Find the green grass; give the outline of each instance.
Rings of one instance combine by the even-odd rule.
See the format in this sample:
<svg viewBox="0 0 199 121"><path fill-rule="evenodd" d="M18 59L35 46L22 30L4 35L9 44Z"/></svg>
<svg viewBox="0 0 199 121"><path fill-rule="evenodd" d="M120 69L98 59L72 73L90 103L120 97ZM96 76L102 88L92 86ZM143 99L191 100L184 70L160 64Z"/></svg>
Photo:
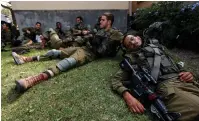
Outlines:
<svg viewBox="0 0 199 121"><path fill-rule="evenodd" d="M45 70L52 65L57 63L59 60L53 60L42 62L27 63L23 65L15 65L13 60L11 56L11 52L10 51L6 52L2 52L1 55L1 91L2 91L1 95L2 103L1 107L2 111L2 121L150 121L149 117L145 115L134 114L130 113L127 107L121 97L111 91L110 85L110 81L112 77L119 68L120 56L113 59L103 59L97 60L85 65L71 70L63 73L47 81L41 83L31 88L23 94L19 94L14 91L15 84L15 80L29 76L37 74ZM24 55L32 56L45 53L45 50L39 51L34 50L29 53Z"/></svg>

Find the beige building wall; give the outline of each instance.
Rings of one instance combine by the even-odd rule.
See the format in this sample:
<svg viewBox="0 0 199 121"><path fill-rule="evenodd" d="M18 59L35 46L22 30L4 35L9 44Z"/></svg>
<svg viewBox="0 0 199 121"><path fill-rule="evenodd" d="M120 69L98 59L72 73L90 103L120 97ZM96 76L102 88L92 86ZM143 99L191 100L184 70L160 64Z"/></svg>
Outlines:
<svg viewBox="0 0 199 121"><path fill-rule="evenodd" d="M11 3L13 10L96 10L113 9L128 9L128 1L11 1Z"/></svg>
<svg viewBox="0 0 199 121"><path fill-rule="evenodd" d="M138 2L136 1L132 1L132 12L135 12L137 8L144 8L151 7L152 4L156 2L160 2L158 1L142 1Z"/></svg>

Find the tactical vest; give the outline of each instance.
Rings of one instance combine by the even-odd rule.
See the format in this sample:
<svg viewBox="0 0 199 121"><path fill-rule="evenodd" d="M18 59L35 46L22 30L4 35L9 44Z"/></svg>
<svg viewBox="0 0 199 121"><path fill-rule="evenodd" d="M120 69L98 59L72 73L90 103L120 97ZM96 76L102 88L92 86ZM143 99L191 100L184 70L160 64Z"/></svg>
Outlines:
<svg viewBox="0 0 199 121"><path fill-rule="evenodd" d="M80 24L76 24L74 28L74 29L81 30L87 29L87 27L82 23Z"/></svg>
<svg viewBox="0 0 199 121"><path fill-rule="evenodd" d="M153 44L148 44L148 45L142 48L138 51L130 54L131 58L132 65L137 65L143 67L145 67L151 75L156 81L169 79L170 78L177 77L179 72L180 72L180 68L176 65L168 54L167 54L162 46L158 46Z"/></svg>
<svg viewBox="0 0 199 121"><path fill-rule="evenodd" d="M114 30L111 29L109 32L107 32L104 30L99 30L96 34L94 38L91 42L92 49L95 54L99 57L104 56L102 57L107 56L115 56L117 52L117 47L118 47L120 43L116 41L112 40L111 36L114 31Z"/></svg>

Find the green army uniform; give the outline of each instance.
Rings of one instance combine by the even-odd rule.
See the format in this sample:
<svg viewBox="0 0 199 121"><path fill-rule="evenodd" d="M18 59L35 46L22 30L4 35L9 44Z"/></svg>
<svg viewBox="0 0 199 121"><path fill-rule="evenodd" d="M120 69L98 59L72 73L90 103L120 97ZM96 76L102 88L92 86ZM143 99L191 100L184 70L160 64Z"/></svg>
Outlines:
<svg viewBox="0 0 199 121"><path fill-rule="evenodd" d="M48 38L48 40L47 45L51 48L55 49L59 49L61 46L61 48L74 47L80 47L84 45L88 42L89 39L92 39L92 36L88 35L83 38L79 36L75 37L74 38L70 31L67 31L65 37L66 38L60 39L60 38L56 32L57 31L55 31L51 28L47 31L49 32L44 33L47 35L43 35L47 38Z"/></svg>
<svg viewBox="0 0 199 121"><path fill-rule="evenodd" d="M7 30L9 31L3 30L1 32L1 48L3 49L6 45L7 43L11 43L12 41L12 37L10 29Z"/></svg>
<svg viewBox="0 0 199 121"><path fill-rule="evenodd" d="M15 52L23 54L24 53L29 52L30 49L40 49L44 48L41 46L43 46L41 42L37 42L36 38L37 40L36 36L38 36L42 35L42 31L41 29L37 29L33 27L26 27L28 28L23 28L22 31L24 32L24 36L22 37L23 36L19 36L22 38L18 38L21 40L22 40L22 41L21 45L16 47L12 47L12 51ZM27 30L30 31L30 34L29 34L26 32Z"/></svg>
<svg viewBox="0 0 199 121"><path fill-rule="evenodd" d="M73 41L71 42L70 43L71 46L76 46L74 47L81 46L87 42L91 37L92 39L92 36L93 32L92 34L84 35L82 33L83 30L86 30L91 31L91 29L89 25L87 25L87 26L82 23L78 24L77 24L71 29L72 35L71 36L73 37Z"/></svg>
<svg viewBox="0 0 199 121"><path fill-rule="evenodd" d="M105 57L111 57L116 55L117 51L117 47L119 47L120 43L123 38L123 34L117 30L111 29L107 31L103 30L102 29L100 33L99 31L95 34L98 36L96 37L91 41L89 45L81 47L72 47L66 48L62 50L58 50L54 49L49 51L44 55L31 57L26 57L18 55L12 51L12 55L14 59L16 64L22 64L27 62L38 61L42 61L57 58L63 59L56 64L57 65L52 66L44 72L40 73L39 75L28 77L27 79L23 79L16 81L16 89L20 92L26 90L34 85L40 81L42 81L52 77L62 72L68 71L68 70L77 66L80 66L92 61L98 58ZM107 38L102 40L103 39L98 40L97 38L101 36ZM92 41L99 41L101 43L95 43ZM47 74L48 76L45 75Z"/></svg>
<svg viewBox="0 0 199 121"><path fill-rule="evenodd" d="M42 35L42 30L41 29L37 29L33 27L25 27L27 28L23 28L22 31L24 32L24 36L22 44L26 44L27 43L31 40L34 42L36 42L36 35ZM26 32L27 30L30 31L30 34L29 34Z"/></svg>
<svg viewBox="0 0 199 121"><path fill-rule="evenodd" d="M55 32L56 32L60 39L64 39L66 35L65 35L64 31L60 28L55 28Z"/></svg>
<svg viewBox="0 0 199 121"><path fill-rule="evenodd" d="M7 44L7 42L11 42L12 40L11 32L9 28L8 31L2 30L1 35L1 40L5 41Z"/></svg>
<svg viewBox="0 0 199 121"><path fill-rule="evenodd" d="M91 45L86 45L88 46L78 47L72 47L66 48L62 50L52 50L56 53L55 51L59 52L60 54L59 58L63 59L66 58L74 58L76 61L78 66L81 65L85 64L92 61L97 58L98 58L96 53L94 53L93 49L89 46ZM121 39L122 41L123 35L123 34L117 30L111 29L105 33L107 33L111 34L108 36L110 37L109 41L113 41L113 42L118 44L115 45L119 46ZM49 57L48 52L46 55L40 56L40 59L38 60L45 60L53 57ZM56 66L54 66L52 70L55 73L60 72L58 71ZM99 32L95 35L101 34L101 32ZM103 32L102 33L105 31L103 30L102 30ZM116 54L115 52L114 54Z"/></svg>
<svg viewBox="0 0 199 121"><path fill-rule="evenodd" d="M194 121L198 120L199 116L199 87L197 83L198 82L189 83L183 82L178 79L178 73L184 70L177 68L177 66L170 61L169 60L167 56L161 51L161 60L159 74L157 79L158 83L156 90L163 98L163 100L169 112L176 112L181 113L181 117L177 120L182 121ZM152 47L148 46L148 49L151 51L150 53L145 47L141 52L138 52L138 54L133 53L129 54L126 56L131 58L131 63L132 65L136 65L138 64L144 66L150 70L151 73L153 65L152 67L152 65L154 61L150 61L150 59L154 59L155 60L152 53L154 53L153 49L149 49L150 48ZM128 87L129 85L125 82L131 78L131 74L124 70L120 69L116 74L112 80L111 82L112 86L112 89L121 95L126 91L132 92L130 91L132 90Z"/></svg>
<svg viewBox="0 0 199 121"><path fill-rule="evenodd" d="M51 28L44 34L45 38L49 39L48 40L47 45L51 48L55 49L59 49L60 47L64 47L65 49L66 45L66 42L59 38L59 37L56 31L55 31Z"/></svg>
<svg viewBox="0 0 199 121"><path fill-rule="evenodd" d="M73 33L77 35L80 34L82 33L78 32L78 30L90 30L90 27L85 25L82 23L78 24L76 24L72 29Z"/></svg>

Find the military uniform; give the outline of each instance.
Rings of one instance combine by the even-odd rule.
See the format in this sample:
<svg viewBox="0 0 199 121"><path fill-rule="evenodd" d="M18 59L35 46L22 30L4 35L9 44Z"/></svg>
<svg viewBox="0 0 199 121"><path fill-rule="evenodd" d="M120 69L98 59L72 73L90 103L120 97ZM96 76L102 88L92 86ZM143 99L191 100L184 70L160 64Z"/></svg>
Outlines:
<svg viewBox="0 0 199 121"><path fill-rule="evenodd" d="M77 65L82 65L86 63L90 62L99 57L106 56L112 56L116 55L116 49L120 44L121 39L122 41L123 35L123 34L117 30L111 29L107 30L109 31L102 30L95 35L100 35L104 36L104 33L108 33L108 34L107 38L109 39L104 41L108 41L107 45L104 44L106 43L97 43L97 45L99 47L96 47L96 45L91 42L91 44L81 47L72 47L66 48L62 50L53 50L56 56L52 57L52 56L49 52L45 55L39 57L41 58L38 60L45 60L51 58L56 58L58 57L62 59L67 58L73 58L77 61ZM54 71L58 69L57 68L55 65L52 70L56 73L59 71ZM99 53L96 49L97 48L101 48L99 49L102 50L100 54ZM93 41L97 40L95 39L91 41ZM110 46L111 44L111 48ZM113 49L115 50L112 50ZM58 55L60 56L57 56Z"/></svg>
<svg viewBox="0 0 199 121"><path fill-rule="evenodd" d="M55 30L60 39L64 39L65 38L65 34L63 30L60 28L55 28Z"/></svg>
<svg viewBox="0 0 199 121"><path fill-rule="evenodd" d="M49 51L44 55L39 56L29 57L20 56L13 52L12 55L17 65L18 64L22 64L27 62L47 60L55 58L61 58L62 60L57 63L58 64L52 66L44 72L40 73L39 75L28 77L27 79L23 79L16 81L16 89L20 92L26 90L34 85L39 82L45 80L58 74L61 72L64 72L76 66L80 66L87 63L92 61L98 58L105 57L115 56L117 51L116 50L120 43L123 38L123 34L117 30L111 29L110 29L106 31L105 30L101 30L96 33L97 37L96 35L93 40L88 43L91 43L85 46L81 47L72 47L66 48L62 50L58 50L54 49Z"/></svg>
<svg viewBox="0 0 199 121"><path fill-rule="evenodd" d="M92 39L92 34L94 33L90 34L90 33L86 35L83 35L82 32L84 30L91 31L91 30L90 26L87 26L82 23L78 24L77 24L71 29L73 40L74 41L69 42L70 46L77 46L75 47L80 46L81 46L86 43L89 39Z"/></svg>
<svg viewBox="0 0 199 121"><path fill-rule="evenodd" d="M24 28L21 30L25 33L24 34L23 36L19 36L18 41L17 39L17 43L15 40L15 44L19 46L15 47L12 47L12 51L16 52L21 54L29 52L30 49L42 49L43 47L42 48L42 43L37 40L40 40L40 35L42 35L42 31L41 29L37 29L33 27L26 27L28 28ZM31 32L29 33L25 32L28 31L27 30Z"/></svg>
<svg viewBox="0 0 199 121"><path fill-rule="evenodd" d="M76 34L80 34L82 33L77 31L79 30L90 30L90 27L85 25L82 23L78 24L76 24L72 29L73 33Z"/></svg>
<svg viewBox="0 0 199 121"><path fill-rule="evenodd" d="M84 45L88 42L89 39L92 39L92 35L88 35L83 37L83 38L80 36L76 36L74 37L70 31L67 31L65 37L63 37L63 39L60 38L56 31L54 31L51 27L45 34L47 35L43 35L47 38L48 38L48 40L47 45L51 48L55 49L59 49L61 46L61 48L74 47L80 47Z"/></svg>
<svg viewBox="0 0 199 121"><path fill-rule="evenodd" d="M9 31L3 30L1 32L1 45L2 49L5 47L7 43L11 43L12 42L12 38L10 29L7 30Z"/></svg>
<svg viewBox="0 0 199 121"><path fill-rule="evenodd" d="M157 93L162 96L166 106L170 112L178 112L182 115L179 119L179 121L194 121L198 120L199 116L199 87L197 83L196 82L192 83L187 83L179 80L178 76L179 72L184 71L184 70L174 63L169 56L165 51L161 49L156 46L151 47L150 45L147 46L133 53L127 54L128 57L131 58L131 63L135 68L136 66L137 65L142 66L148 69L148 70L155 79L157 77L158 84L156 88ZM112 89L121 95L126 91L132 92L132 89L130 88L130 84L125 81L130 80L131 76L132 75L128 72L123 70L119 70L116 74L114 78L112 80ZM158 49L159 51L160 58L160 62L158 62L154 63L157 58L157 50L154 50L154 48ZM158 70L156 70L158 75L152 73L156 64L156 68L158 63L160 64Z"/></svg>
<svg viewBox="0 0 199 121"><path fill-rule="evenodd" d="M48 44L51 48L55 49L59 49L60 47L64 48L71 47L78 47L85 46L85 45L89 40L93 38L93 35L91 34L86 35L82 35L82 30L90 30L88 26L84 26L84 24L76 24L71 30L67 30L65 34L60 35L61 33L56 29L57 30L53 30L51 27L48 31L48 34L50 35L46 35L49 39Z"/></svg>
<svg viewBox="0 0 199 121"><path fill-rule="evenodd" d="M11 32L9 28L8 31L2 30L1 35L1 40L7 42L11 42L12 40Z"/></svg>
<svg viewBox="0 0 199 121"><path fill-rule="evenodd" d="M27 44L26 43L30 41L28 40L33 40L31 41L36 42L36 36L38 35L42 35L42 30L41 29L37 29L33 27L25 27L27 28L23 28L22 30L24 33L23 44ZM30 31L30 34L29 34L26 32L27 30Z"/></svg>

